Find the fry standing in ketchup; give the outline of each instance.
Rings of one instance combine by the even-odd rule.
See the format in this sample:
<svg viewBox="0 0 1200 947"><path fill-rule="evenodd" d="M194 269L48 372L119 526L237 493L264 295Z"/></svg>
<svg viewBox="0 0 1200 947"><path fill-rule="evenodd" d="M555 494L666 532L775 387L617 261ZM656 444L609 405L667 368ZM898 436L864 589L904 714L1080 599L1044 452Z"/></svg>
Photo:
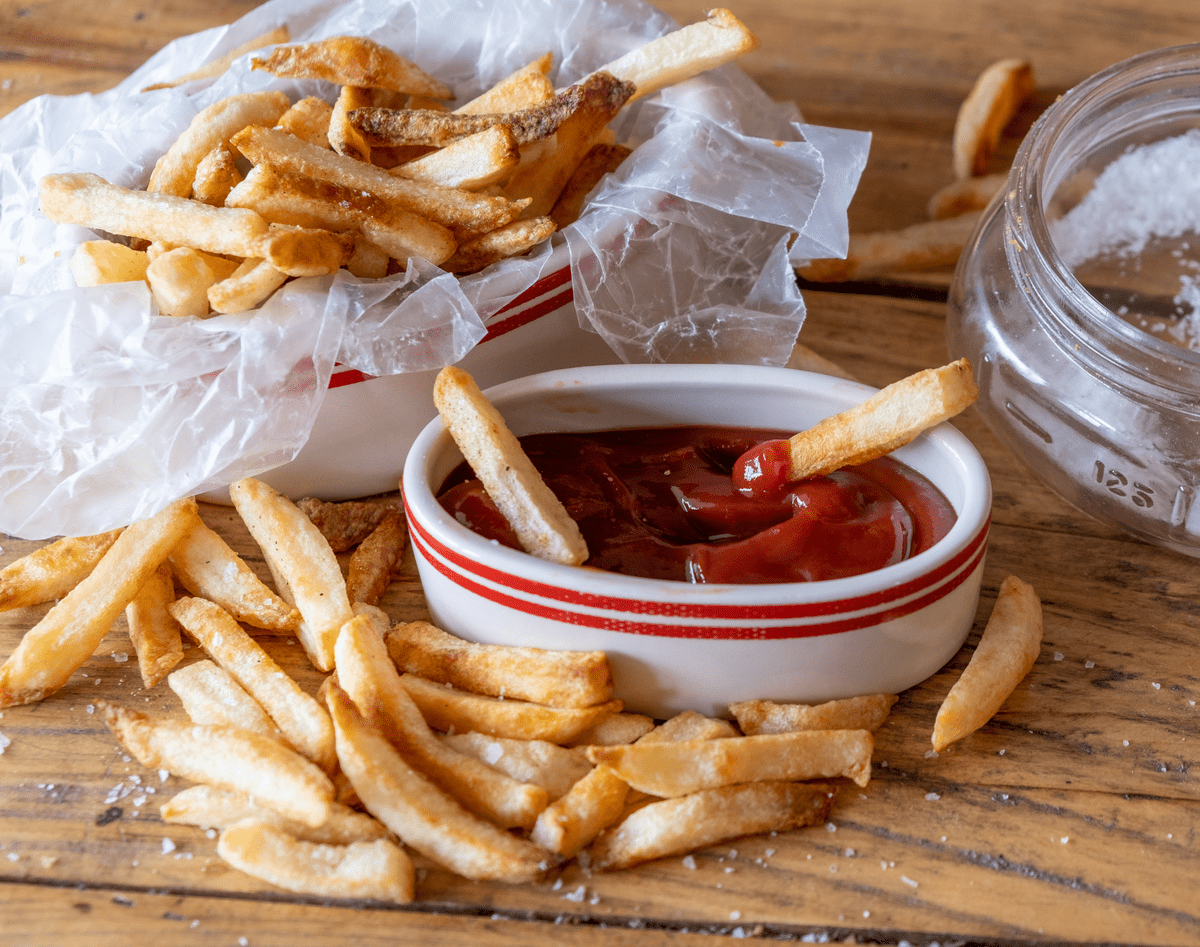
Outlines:
<svg viewBox="0 0 1200 947"><path fill-rule="evenodd" d="M519 439L523 450L581 530L590 554L584 565L625 574L698 583L775 583L834 579L873 571L922 552L946 535L956 518L952 506L928 479L886 454L971 404L977 396L969 365L962 359L947 366L918 373L885 388L860 405L825 420L806 431L786 438L783 432L703 426L528 435ZM465 463L447 478L438 498L458 521L489 539L520 549L512 530Z"/></svg>

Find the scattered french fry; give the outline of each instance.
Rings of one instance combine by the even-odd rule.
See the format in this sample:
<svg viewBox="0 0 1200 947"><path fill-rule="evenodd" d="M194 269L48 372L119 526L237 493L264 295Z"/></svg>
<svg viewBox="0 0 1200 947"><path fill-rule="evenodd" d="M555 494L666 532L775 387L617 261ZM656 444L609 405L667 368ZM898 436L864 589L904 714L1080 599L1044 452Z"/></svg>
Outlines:
<svg viewBox="0 0 1200 947"><path fill-rule="evenodd" d="M77 286L83 287L144 280L149 262L146 253L109 240L93 240L80 243L72 254L70 269Z"/></svg>
<svg viewBox="0 0 1200 947"><path fill-rule="evenodd" d="M739 736L738 728L725 719L706 716L694 711L682 711L643 735L637 742L643 744L729 738Z"/></svg>
<svg viewBox="0 0 1200 947"><path fill-rule="evenodd" d="M201 159L197 166L192 184L192 197L196 200L215 206L223 205L229 192L242 179L242 175L236 164L236 159L228 146L223 143L216 147Z"/></svg>
<svg viewBox="0 0 1200 947"><path fill-rule="evenodd" d="M319 147L328 147L329 131L333 108L331 104L316 96L307 96L294 104L278 121L277 127L309 143Z"/></svg>
<svg viewBox="0 0 1200 947"><path fill-rule="evenodd" d="M952 142L954 174L960 179L986 174L1003 129L1019 110L1032 96L1034 89L1032 67L1026 59L1006 58L994 62L979 75L971 91L961 105L956 119Z"/></svg>
<svg viewBox="0 0 1200 947"><path fill-rule="evenodd" d="M558 799L593 768L582 747L567 748L546 741L496 737L474 731L462 733L444 734L439 737L443 742L461 752L468 753L519 781L540 786L546 790L550 800Z"/></svg>
<svg viewBox="0 0 1200 947"><path fill-rule="evenodd" d="M981 211L986 208L996 194L1004 188L1008 179L1007 171L979 176L972 176L956 180L936 191L930 198L927 204L927 212L931 221L952 218L968 213Z"/></svg>
<svg viewBox="0 0 1200 947"><path fill-rule="evenodd" d="M518 220L460 244L452 255L442 263L442 268L451 273L462 274L476 272L506 259L523 254L544 241L558 228L552 217L545 216L530 219Z"/></svg>
<svg viewBox="0 0 1200 947"><path fill-rule="evenodd" d="M313 497L306 497L297 501L297 505L310 519L326 539L334 551L339 553L348 551L363 541L380 523L390 509L398 508L398 503L395 499L376 500L353 500L338 502L323 501Z"/></svg>
<svg viewBox="0 0 1200 947"><path fill-rule="evenodd" d="M755 700L742 701L730 705L730 709L743 733L747 735L789 732L804 730L861 729L875 731L884 723L897 699L895 694L873 694L812 705Z"/></svg>
<svg viewBox="0 0 1200 947"><path fill-rule="evenodd" d="M616 822L622 814L630 786L607 766L598 765L576 783L568 792L548 806L539 816L530 837L533 842L565 858L573 857L586 846L604 829Z"/></svg>
<svg viewBox="0 0 1200 947"><path fill-rule="evenodd" d="M226 669L209 660L199 660L169 674L167 683L179 698L189 719L198 724L214 724L232 726L274 739L284 740L283 735L275 725L265 710Z"/></svg>
<svg viewBox="0 0 1200 947"><path fill-rule="evenodd" d="M268 261L256 258L248 258L241 267L228 277L212 285L208 291L209 308L218 313L234 313L248 311L258 306L287 281L288 276L279 270Z"/></svg>
<svg viewBox="0 0 1200 947"><path fill-rule="evenodd" d="M981 727L992 718L1032 668L1040 652L1043 630L1041 603L1033 587L1014 576L1007 576L1002 583L990 618L967 666L944 700L936 717L932 738L933 749L938 752Z"/></svg>
<svg viewBox="0 0 1200 947"><path fill-rule="evenodd" d="M582 213L586 197L606 174L612 173L632 151L627 145L597 143L590 148L563 187L548 215L560 230L577 220Z"/></svg>
<svg viewBox="0 0 1200 947"><path fill-rule="evenodd" d="M169 566L164 562L149 575L125 610L130 639L133 645L144 685L148 688L154 687L182 660L183 652L180 628L168 610L175 597L174 581Z"/></svg>
<svg viewBox="0 0 1200 947"><path fill-rule="evenodd" d="M553 99L556 93L548 75L553 63L552 54L546 53L503 79L475 98L453 110L461 114L496 114L516 112Z"/></svg>
<svg viewBox="0 0 1200 947"><path fill-rule="evenodd" d="M51 601L63 597L90 573L119 536L120 529L94 535L79 537L62 537L37 549L0 570L0 610L20 608Z"/></svg>
<svg viewBox="0 0 1200 947"><path fill-rule="evenodd" d="M653 730L656 725L654 719L646 715L622 711L604 717L578 734L569 742L569 746L582 747L590 745L622 745L634 742Z"/></svg>
<svg viewBox="0 0 1200 947"><path fill-rule="evenodd" d="M347 594L352 603L360 602L375 605L379 602L401 564L407 545L407 533L403 513L397 508L389 508L373 531L363 539L350 556L347 575Z"/></svg>
<svg viewBox="0 0 1200 947"><path fill-rule="evenodd" d="M439 99L453 99L453 90L411 62L366 37L336 36L309 43L277 46L267 57L256 57L251 60L252 68L266 71L278 77L318 79L345 86L356 86L424 95Z"/></svg>
<svg viewBox="0 0 1200 947"><path fill-rule="evenodd" d="M894 272L924 270L954 265L973 234L979 219L979 212L968 212L948 219L921 222L896 230L851 234L846 258L813 260L797 269L798 275L813 282L835 282L874 278Z"/></svg>

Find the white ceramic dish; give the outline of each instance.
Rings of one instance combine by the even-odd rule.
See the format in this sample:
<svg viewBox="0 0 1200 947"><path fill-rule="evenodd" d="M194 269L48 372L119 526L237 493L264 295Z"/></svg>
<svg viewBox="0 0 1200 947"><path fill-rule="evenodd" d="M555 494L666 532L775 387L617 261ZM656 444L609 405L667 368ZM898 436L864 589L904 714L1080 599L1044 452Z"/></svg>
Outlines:
<svg viewBox="0 0 1200 947"><path fill-rule="evenodd" d="M686 709L726 715L729 702L753 698L815 702L873 692L899 692L929 677L957 652L974 621L990 519L991 486L986 467L969 440L946 423L898 451L895 456L932 480L952 503L958 517L948 536L932 548L904 562L857 577L820 582L767 585L693 585L559 566L484 540L455 521L436 503L435 490L463 458L437 419L420 432L409 452L402 482L413 548L431 615L440 627L471 640L549 648L606 651L613 664L617 695L629 709L662 717ZM875 389L841 379L786 369L725 365L616 365L549 372L502 384L486 392L516 434L706 423L799 430L867 398Z"/></svg>

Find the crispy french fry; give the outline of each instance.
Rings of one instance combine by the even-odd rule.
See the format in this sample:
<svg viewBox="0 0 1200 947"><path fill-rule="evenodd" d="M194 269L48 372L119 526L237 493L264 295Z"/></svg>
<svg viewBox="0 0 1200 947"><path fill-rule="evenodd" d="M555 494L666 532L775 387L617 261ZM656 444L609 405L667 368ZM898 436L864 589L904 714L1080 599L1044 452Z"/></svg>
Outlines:
<svg viewBox="0 0 1200 947"><path fill-rule="evenodd" d="M231 726L195 724L168 718L153 718L123 706L100 702L106 724L128 752L144 766L167 771L183 778L249 794L260 804L312 827L319 826L329 818L334 787L327 776L316 766L278 741Z"/></svg>
<svg viewBox="0 0 1200 947"><path fill-rule="evenodd" d="M582 747L567 748L542 740L530 740L496 737L477 732L442 734L440 740L463 753L467 753L521 782L535 784L545 789L550 800L558 799L593 768Z"/></svg>
<svg viewBox="0 0 1200 947"><path fill-rule="evenodd" d="M655 796L672 797L729 784L767 780L797 780L847 777L864 787L870 779L873 742L870 730L823 730L729 738L653 742L644 739L628 746L588 747L588 757L594 764L606 764L634 788Z"/></svg>
<svg viewBox="0 0 1200 947"><path fill-rule="evenodd" d="M213 284L208 291L209 308L218 313L233 313L251 310L266 300L272 293L290 278L266 260L251 257L246 259L241 267L228 277Z"/></svg>
<svg viewBox="0 0 1200 947"><path fill-rule="evenodd" d="M1014 576L1007 576L1002 582L993 610L979 642L967 666L944 700L936 716L932 739L934 750L939 752L952 743L977 730L990 720L1032 668L1040 652L1043 628L1041 603L1033 587Z"/></svg>
<svg viewBox="0 0 1200 947"><path fill-rule="evenodd" d="M927 204L927 213L931 220L949 219L963 214L982 210L987 207L993 197L1006 185L1008 178L1007 171L958 179L941 188L932 195Z"/></svg>
<svg viewBox="0 0 1200 947"><path fill-rule="evenodd" d="M456 140L444 147L388 170L395 176L424 181L441 186L476 190L504 179L519 163L519 152L516 140L508 126L499 124Z"/></svg>
<svg viewBox="0 0 1200 947"><path fill-rule="evenodd" d="M252 818L269 824L303 841L345 846L354 842L371 841L388 837L389 833L386 827L369 815L338 803L331 805L328 818L318 826L313 827L281 815L261 805L245 793L199 784L183 789L159 808L163 822L194 825L206 829L223 829L243 819Z"/></svg>
<svg viewBox="0 0 1200 947"><path fill-rule="evenodd" d="M256 239L268 231L268 222L255 212L240 208L216 207L173 195L132 190L111 184L94 173L47 175L38 182L43 214L55 222L74 224L95 230L242 257L253 255Z"/></svg>
<svg viewBox="0 0 1200 947"><path fill-rule="evenodd" d="M347 591L351 603L361 602L374 605L379 602L402 562L407 545L407 534L404 516L399 508L391 508L386 512L378 525L358 546L350 556L347 575Z"/></svg>
<svg viewBox="0 0 1200 947"><path fill-rule="evenodd" d="M208 106L197 114L187 128L158 161L151 175L147 190L186 198L190 197L197 168L203 158L247 125L274 125L291 105L290 99L282 91L261 91L231 95Z"/></svg>
<svg viewBox="0 0 1200 947"><path fill-rule="evenodd" d="M264 259L276 269L288 276L314 276L334 273L351 258L354 248L355 240L353 235L316 228L308 228L274 223L268 233L259 239L254 257Z"/></svg>
<svg viewBox="0 0 1200 947"><path fill-rule="evenodd" d="M284 737L263 708L226 669L209 660L199 660L168 675L168 684L180 699L188 718L198 724L215 724L232 726L282 741Z"/></svg>
<svg viewBox="0 0 1200 947"><path fill-rule="evenodd" d="M291 36L285 24L275 28L235 48L216 60L188 73L166 82L156 83L143 88L142 92L175 87L182 84L193 81L216 78L225 73L232 64L243 55L269 45L288 42Z"/></svg>
<svg viewBox="0 0 1200 947"><path fill-rule="evenodd" d="M184 597L170 605L170 612L214 661L230 673L264 708L291 746L326 772L332 771L336 762L331 722L324 708L298 685L224 609L208 600L194 597Z"/></svg>
<svg viewBox="0 0 1200 947"><path fill-rule="evenodd" d="M176 317L205 316L209 314L208 289L217 282L217 276L199 252L188 247L178 247L154 256L148 266L146 276L154 299L162 315Z"/></svg>
<svg viewBox="0 0 1200 947"><path fill-rule="evenodd" d="M654 730L656 725L654 719L645 715L627 712L621 712L606 716L590 727L580 733L569 742L571 746L582 747L589 745L621 745L634 742Z"/></svg>
<svg viewBox="0 0 1200 947"><path fill-rule="evenodd" d="M948 219L920 222L898 230L851 234L846 258L813 260L797 268L797 275L814 282L835 282L875 278L888 273L924 270L954 265L973 234L979 219L979 212L968 212Z"/></svg>
<svg viewBox="0 0 1200 947"><path fill-rule="evenodd" d="M749 735L807 730L860 729L875 731L884 723L897 699L895 694L873 694L812 705L755 700L742 701L730 705L730 709L743 733Z"/></svg>
<svg viewBox="0 0 1200 947"><path fill-rule="evenodd" d="M246 874L291 891L322 896L367 899L405 904L413 901L415 889L415 870L410 859L397 844L387 839L354 842L345 846L302 841L265 822L248 817L226 828L218 838L217 855Z"/></svg>
<svg viewBox="0 0 1200 947"><path fill-rule="evenodd" d="M957 114L952 141L954 174L959 179L986 174L1003 129L1018 111L1033 95L1034 83L1031 64L1027 60L1016 58L1004 58L993 63L980 74Z"/></svg>
<svg viewBox="0 0 1200 947"><path fill-rule="evenodd" d="M93 569L30 630L0 668L0 708L38 701L62 687L79 667L91 657L99 643L145 581L197 519L195 500L188 498L177 501L151 517L125 528Z"/></svg>
<svg viewBox="0 0 1200 947"><path fill-rule="evenodd" d="M393 497L376 500L351 500L340 502L323 501L313 497L303 497L296 504L310 519L326 539L335 552L346 552L362 542L377 527L389 510L400 508L399 500Z"/></svg>
<svg viewBox="0 0 1200 947"><path fill-rule="evenodd" d="M92 571L120 534L120 529L103 533L79 537L62 537L12 562L0 571L0 611L30 606L60 598L69 592Z"/></svg>
<svg viewBox="0 0 1200 947"><path fill-rule="evenodd" d="M633 150L621 144L599 143L593 145L584 156L560 192L548 215L559 230L576 221L582 212L585 199L605 175L614 171Z"/></svg>
<svg viewBox="0 0 1200 947"><path fill-rule="evenodd" d="M513 112L532 107L555 98L556 93L548 74L553 64L552 54L548 52L498 82L483 93L453 111L463 114L495 114Z"/></svg>
<svg viewBox="0 0 1200 947"><path fill-rule="evenodd" d="M523 783L444 743L433 734L418 708L399 681L400 677L369 615L359 615L342 627L335 652L339 684L369 722L398 750L410 765L461 803L465 808L505 828L514 827L530 828L549 801L547 792L539 786Z"/></svg>
<svg viewBox="0 0 1200 947"><path fill-rule="evenodd" d="M231 499L263 553L281 596L295 606L303 618L296 630L309 658L320 671L330 671L333 666L333 650L340 627L353 617L339 563L328 543L304 513L278 491L251 477L230 485Z"/></svg>
<svg viewBox="0 0 1200 947"><path fill-rule="evenodd" d="M482 695L518 699L551 706L583 708L611 700L613 687L611 668L605 652L575 652L478 643L459 638L423 621L396 624L386 635L387 650L398 668L426 679Z"/></svg>
<svg viewBox="0 0 1200 947"><path fill-rule="evenodd" d="M721 65L755 49L759 41L728 9L709 9L706 21L691 24L641 46L600 69L637 87L631 102Z"/></svg>
<svg viewBox="0 0 1200 947"><path fill-rule="evenodd" d="M154 687L183 657L182 641L179 627L167 609L176 596L170 567L164 562L149 575L125 610L130 637L138 659L139 669L145 688Z"/></svg>
<svg viewBox="0 0 1200 947"><path fill-rule="evenodd" d="M515 221L459 245L455 252L441 264L442 268L451 273L464 274L476 272L505 259L523 254L550 237L558 227L549 216Z"/></svg>
<svg viewBox="0 0 1200 947"><path fill-rule="evenodd" d="M453 93L450 88L411 62L368 38L352 36L335 36L315 42L278 46L265 58L254 57L251 62L253 68L269 72L277 77L319 79L343 86L358 86L424 95L439 99L453 99Z"/></svg>
<svg viewBox="0 0 1200 947"><path fill-rule="evenodd" d="M236 160L228 146L223 143L216 147L201 159L197 166L192 184L192 197L196 200L215 206L222 206L229 192L243 177L237 166Z"/></svg>
<svg viewBox="0 0 1200 947"><path fill-rule="evenodd" d="M391 259L385 250L361 234L356 237L354 251L346 262L346 269L355 276L367 279L378 279L387 275Z"/></svg>
<svg viewBox="0 0 1200 947"><path fill-rule="evenodd" d="M837 789L835 784L764 781L703 790L686 796L653 802L638 809L617 825L601 834L589 851L589 864L595 870L609 871L629 867L649 860L683 853L745 835L791 830L821 823L828 818Z"/></svg>
<svg viewBox="0 0 1200 947"><path fill-rule="evenodd" d="M978 393L968 360L960 359L940 368L923 370L891 384L858 405L823 420L812 427L789 438L790 466L788 478L794 480L826 474L843 466L861 463L884 455L910 442L923 432L963 411L976 400Z"/></svg>
<svg viewBox="0 0 1200 947"><path fill-rule="evenodd" d="M172 550L168 560L180 584L193 595L209 599L219 605L241 622L272 631L294 632L300 621L300 613L268 588L218 533L198 519L196 523Z"/></svg>
<svg viewBox="0 0 1200 947"><path fill-rule="evenodd" d="M494 503L512 526L525 551L540 558L568 565L581 565L588 557L586 544L577 526L561 503L548 488L495 407L483 396L473 378L463 370L450 366L439 372L434 384L434 401L443 422Z"/></svg>
<svg viewBox="0 0 1200 947"><path fill-rule="evenodd" d="M720 739L740 736L738 730L727 720L706 716L694 711L683 711L670 718L642 736L637 742L646 743L677 742L696 739Z"/></svg>
<svg viewBox="0 0 1200 947"><path fill-rule="evenodd" d="M311 144L321 147L327 147L329 143L329 126L331 121L333 108L327 101L315 96L307 96L294 104L279 120L276 127L291 134Z"/></svg>
<svg viewBox="0 0 1200 947"><path fill-rule="evenodd" d="M582 778L564 795L549 805L539 816L530 836L533 842L566 858L572 857L593 841L598 834L621 817L630 787L607 766L598 765Z"/></svg>
<svg viewBox="0 0 1200 947"><path fill-rule="evenodd" d="M325 689L326 700L335 726L339 761L366 809L415 850L468 879L488 879L512 882L538 880L555 861L553 854L470 813L404 762L403 758L378 731L365 722L352 701L335 683Z"/></svg>
<svg viewBox="0 0 1200 947"><path fill-rule="evenodd" d="M71 272L77 286L83 287L144 280L149 262L146 253L109 240L84 241L78 245L72 255L70 266Z"/></svg>
<svg viewBox="0 0 1200 947"><path fill-rule="evenodd" d="M350 113L356 109L379 107L403 107L407 97L393 91L345 84L331 110L327 134L328 144L336 153L362 161L370 161L372 157L371 147L366 138L350 120Z"/></svg>

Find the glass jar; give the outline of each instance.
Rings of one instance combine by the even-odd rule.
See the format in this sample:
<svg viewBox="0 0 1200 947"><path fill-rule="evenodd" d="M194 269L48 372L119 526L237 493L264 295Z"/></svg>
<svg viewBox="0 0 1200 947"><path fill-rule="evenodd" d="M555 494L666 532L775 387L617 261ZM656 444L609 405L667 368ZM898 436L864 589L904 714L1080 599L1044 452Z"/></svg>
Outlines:
<svg viewBox="0 0 1200 947"><path fill-rule="evenodd" d="M1102 169L1140 146L1172 140L1200 126L1200 43L1151 52L1115 65L1073 88L1042 115L1021 146L1004 189L990 204L959 263L949 296L946 335L951 356L971 359L980 389L979 408L992 431L1054 490L1078 509L1140 538L1197 557L1200 551L1200 353L1123 318L1130 294L1149 311L1173 294L1161 285L1130 285L1153 271L1151 256L1191 259L1189 239L1200 249L1199 224L1170 241L1147 244L1143 257L1109 257L1084 269L1068 267L1055 227L1095 184Z"/></svg>

